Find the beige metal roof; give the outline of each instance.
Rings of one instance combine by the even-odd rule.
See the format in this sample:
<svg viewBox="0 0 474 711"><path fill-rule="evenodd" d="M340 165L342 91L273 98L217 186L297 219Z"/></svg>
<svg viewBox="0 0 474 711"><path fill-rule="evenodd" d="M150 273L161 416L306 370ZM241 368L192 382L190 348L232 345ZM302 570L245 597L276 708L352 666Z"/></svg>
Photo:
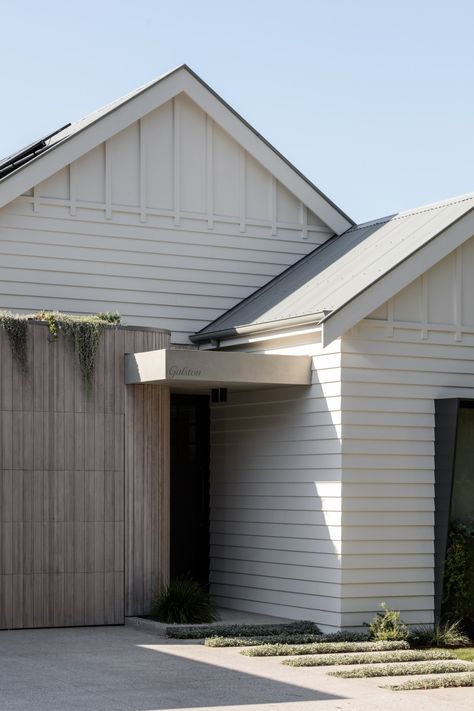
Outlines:
<svg viewBox="0 0 474 711"><path fill-rule="evenodd" d="M228 337L240 333L273 329L296 323L319 323L328 318L400 264L409 258L474 208L474 193L383 218L353 227L338 237L334 237L194 336L192 340L197 342Z"/></svg>

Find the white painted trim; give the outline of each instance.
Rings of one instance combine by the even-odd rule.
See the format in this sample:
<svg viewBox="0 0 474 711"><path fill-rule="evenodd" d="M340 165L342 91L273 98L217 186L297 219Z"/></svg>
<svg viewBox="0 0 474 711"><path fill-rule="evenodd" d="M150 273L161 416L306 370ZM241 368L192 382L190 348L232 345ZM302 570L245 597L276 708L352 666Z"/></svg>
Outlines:
<svg viewBox="0 0 474 711"><path fill-rule="evenodd" d="M139 187L140 219L140 223L146 223L147 219L146 206L147 182L147 167L146 163L147 159L145 147L143 123L141 119L138 123L139 133Z"/></svg>
<svg viewBox="0 0 474 711"><path fill-rule="evenodd" d="M239 210L240 232L245 234L246 228L246 158L244 149L240 146L239 151Z"/></svg>
<svg viewBox="0 0 474 711"><path fill-rule="evenodd" d="M454 287L455 291L454 298L454 318L456 326L455 337L455 341L461 341L463 329L462 326L462 296L463 286L462 261L461 250L457 249L455 256L455 274Z"/></svg>
<svg viewBox="0 0 474 711"><path fill-rule="evenodd" d="M111 159L110 146L107 140L104 144L105 179L105 219L112 219L112 178Z"/></svg>
<svg viewBox="0 0 474 711"><path fill-rule="evenodd" d="M299 199L336 233L340 234L350 227L351 223L332 205L236 114L185 67L181 67L102 116L98 120L61 142L54 145L35 159L0 182L0 208L61 169L173 98L184 92L219 125Z"/></svg>
<svg viewBox="0 0 474 711"><path fill-rule="evenodd" d="M206 114L206 193L207 225L209 230L214 229L214 215L213 172L213 120Z"/></svg>
<svg viewBox="0 0 474 711"><path fill-rule="evenodd" d="M176 226L180 226L180 105L174 96L173 103L173 195L174 225Z"/></svg>
<svg viewBox="0 0 474 711"><path fill-rule="evenodd" d="M474 211L470 211L393 269L323 321L323 341L324 347L342 335L376 309L469 239L474 235Z"/></svg>
<svg viewBox="0 0 474 711"><path fill-rule="evenodd" d="M69 166L69 191L70 213L71 216L77 216L76 187L76 163L72 162Z"/></svg>

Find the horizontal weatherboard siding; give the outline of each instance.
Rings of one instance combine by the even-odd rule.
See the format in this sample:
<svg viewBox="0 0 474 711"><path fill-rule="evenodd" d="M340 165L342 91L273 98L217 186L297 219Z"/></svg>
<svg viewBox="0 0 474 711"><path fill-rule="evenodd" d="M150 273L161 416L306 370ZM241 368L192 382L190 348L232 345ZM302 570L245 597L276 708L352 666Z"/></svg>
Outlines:
<svg viewBox="0 0 474 711"><path fill-rule="evenodd" d="M439 398L456 397L474 398L474 339L465 329L467 305L472 303L472 280L465 275L474 268L474 244L471 240L382 307L342 339L342 483L343 511L342 620L348 626L361 624L382 600L401 610L404 621L419 624L433 619L434 537L434 401ZM442 327L435 320L442 317Z"/></svg>
<svg viewBox="0 0 474 711"><path fill-rule="evenodd" d="M319 358L320 345L308 345L308 352L313 354L319 377L323 375L333 388L333 395L326 399L316 376L310 388L286 388L229 394L228 402L211 407L211 591L221 605L251 611L265 611L269 614L314 620L328 630L339 625L341 523L340 440L339 354L336 350Z"/></svg>
<svg viewBox="0 0 474 711"><path fill-rule="evenodd" d="M334 233L191 100L182 93L61 170L0 210L0 307L14 311L61 310L82 314L118 310L128 324L170 329L174 343L189 343L188 336L208 324L330 237Z"/></svg>

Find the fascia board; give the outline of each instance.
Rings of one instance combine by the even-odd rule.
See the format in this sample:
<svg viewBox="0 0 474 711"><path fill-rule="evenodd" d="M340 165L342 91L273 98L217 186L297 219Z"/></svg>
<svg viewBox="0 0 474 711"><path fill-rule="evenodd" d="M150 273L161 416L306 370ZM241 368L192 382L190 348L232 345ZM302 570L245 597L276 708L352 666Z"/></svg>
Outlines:
<svg viewBox="0 0 474 711"><path fill-rule="evenodd" d="M186 66L179 68L111 110L61 143L56 144L0 183L0 208L26 191L49 177L144 116L179 94L184 92L235 140L294 194L337 234L345 231L354 224L340 212L312 186L253 130Z"/></svg>
<svg viewBox="0 0 474 711"><path fill-rule="evenodd" d="M324 347L341 336L376 309L460 246L474 235L474 209L470 211L433 238L425 245L339 309L331 313L322 323L322 338Z"/></svg>

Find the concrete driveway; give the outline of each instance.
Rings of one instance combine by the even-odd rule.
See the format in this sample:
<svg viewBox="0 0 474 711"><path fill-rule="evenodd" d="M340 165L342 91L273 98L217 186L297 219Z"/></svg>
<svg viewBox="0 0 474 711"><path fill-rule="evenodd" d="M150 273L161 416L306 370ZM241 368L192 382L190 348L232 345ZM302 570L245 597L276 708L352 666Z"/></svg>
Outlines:
<svg viewBox="0 0 474 711"><path fill-rule="evenodd" d="M364 711L389 711L413 709L419 711L472 710L474 706L474 689L459 689L406 692L394 692L379 688L380 680L347 680L328 677L321 669L284 667L277 659L244 657L234 649L215 649L191 642L179 642L162 638L128 627L104 627L37 630L0 631L0 711L151 711L179 709L200 709L252 711L265 711L280 709L286 711L333 711L339 710Z"/></svg>

